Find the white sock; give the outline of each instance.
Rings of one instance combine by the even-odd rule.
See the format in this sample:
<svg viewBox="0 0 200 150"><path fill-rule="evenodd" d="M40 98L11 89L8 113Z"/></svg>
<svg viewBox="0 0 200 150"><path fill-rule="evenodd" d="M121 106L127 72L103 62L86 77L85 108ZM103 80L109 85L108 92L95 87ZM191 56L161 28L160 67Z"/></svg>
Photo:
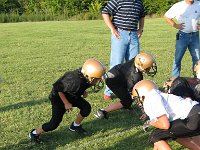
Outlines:
<svg viewBox="0 0 200 150"><path fill-rule="evenodd" d="M36 134L37 134L36 130L35 130L31 133Z"/></svg>
<svg viewBox="0 0 200 150"><path fill-rule="evenodd" d="M75 120L73 123L74 126L80 126L80 124L75 123Z"/></svg>

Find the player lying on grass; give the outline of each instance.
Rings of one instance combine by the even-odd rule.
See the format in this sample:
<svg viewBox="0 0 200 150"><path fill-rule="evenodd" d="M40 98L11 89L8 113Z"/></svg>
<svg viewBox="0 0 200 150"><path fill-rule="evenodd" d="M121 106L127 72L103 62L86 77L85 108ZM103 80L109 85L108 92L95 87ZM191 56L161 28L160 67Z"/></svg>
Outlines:
<svg viewBox="0 0 200 150"><path fill-rule="evenodd" d="M193 99L199 102L200 102L200 61L198 61L198 63L194 66L194 70L195 76L194 78L184 77L178 77L174 79L175 78L168 79L164 84L163 89L164 87L164 92L173 94L178 96L185 97L191 97L191 99Z"/></svg>
<svg viewBox="0 0 200 150"><path fill-rule="evenodd" d="M179 96L176 96L172 94L163 93L159 91L157 86L154 81L148 80L142 80L135 85L132 91L132 95L133 95L135 100L136 100L143 105L145 113L149 116L150 120L148 124L156 128L150 135L150 142L154 144L154 150L170 150L172 149L168 143L168 140L175 140L182 145L187 148L194 150L200 150L200 107L199 102L195 101L190 98L183 98Z"/></svg>
<svg viewBox="0 0 200 150"><path fill-rule="evenodd" d="M114 103L104 109L99 109L95 115L98 118L108 118L107 114L113 111L123 108L129 109L131 106L133 102L131 95L131 92L134 85L138 82L143 79L143 73L145 73L150 76L154 76L157 72L157 66L155 61L152 55L148 53L140 53L135 57L126 63L117 65L108 71L105 75L105 82L106 84L109 88L120 100L120 101ZM142 115L140 119L145 119L146 115Z"/></svg>

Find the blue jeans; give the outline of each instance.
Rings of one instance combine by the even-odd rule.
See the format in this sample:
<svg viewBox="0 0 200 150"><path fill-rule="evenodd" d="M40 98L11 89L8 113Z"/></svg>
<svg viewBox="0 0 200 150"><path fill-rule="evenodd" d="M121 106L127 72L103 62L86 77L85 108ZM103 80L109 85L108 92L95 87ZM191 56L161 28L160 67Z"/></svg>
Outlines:
<svg viewBox="0 0 200 150"><path fill-rule="evenodd" d="M176 41L176 48L174 61L172 71L172 77L176 77L180 76L181 66L181 61L185 53L187 48L189 49L190 54L192 57L193 64L192 67L192 73L193 71L194 66L200 58L200 53L199 36L199 32L187 33L185 33L181 31L180 31L176 34L179 34L179 36L177 40Z"/></svg>
<svg viewBox="0 0 200 150"><path fill-rule="evenodd" d="M128 31L121 29L118 28L118 31L120 35L120 39L117 39L113 34L111 37L111 48L110 65L110 69L115 66L119 64L125 63L124 62L124 60L127 61L131 59L137 55L140 51L139 39L138 38L137 32L133 31ZM104 92L105 95L111 96L112 92L106 85L106 88Z"/></svg>

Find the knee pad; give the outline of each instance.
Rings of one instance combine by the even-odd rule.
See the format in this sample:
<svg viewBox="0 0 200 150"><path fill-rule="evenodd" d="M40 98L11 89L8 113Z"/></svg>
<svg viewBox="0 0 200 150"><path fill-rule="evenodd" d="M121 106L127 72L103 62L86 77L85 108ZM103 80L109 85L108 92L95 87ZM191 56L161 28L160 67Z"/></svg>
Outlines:
<svg viewBox="0 0 200 150"><path fill-rule="evenodd" d="M198 129L200 124L200 114L196 114L192 116L187 119L187 121L186 126L189 128L187 129L193 130L193 131Z"/></svg>
<svg viewBox="0 0 200 150"><path fill-rule="evenodd" d="M132 99L126 99L126 101L121 101L121 103L123 106L123 107L127 109L128 108L130 108L133 102Z"/></svg>
<svg viewBox="0 0 200 150"><path fill-rule="evenodd" d="M80 110L80 113L82 117L86 117L90 114L91 110L91 106L88 102L88 104L84 106L84 108Z"/></svg>
<svg viewBox="0 0 200 150"><path fill-rule="evenodd" d="M59 126L60 122L54 123L56 122L50 122L52 121L49 122L42 125L42 129L46 132L55 130L58 126Z"/></svg>
<svg viewBox="0 0 200 150"><path fill-rule="evenodd" d="M152 132L149 138L149 142L153 144L161 140L172 140L177 139L172 135L174 134L172 134L167 130L160 129L156 129L153 131Z"/></svg>

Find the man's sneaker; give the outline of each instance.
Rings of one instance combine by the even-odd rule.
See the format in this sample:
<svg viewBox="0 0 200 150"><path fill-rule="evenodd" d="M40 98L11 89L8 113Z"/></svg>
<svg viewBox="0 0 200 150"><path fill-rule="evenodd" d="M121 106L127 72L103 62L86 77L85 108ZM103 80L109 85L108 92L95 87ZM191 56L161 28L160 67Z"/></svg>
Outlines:
<svg viewBox="0 0 200 150"><path fill-rule="evenodd" d="M73 121L69 128L70 131L75 132L76 132L81 135L85 135L85 136L90 134L84 129L83 129L81 125L79 126L74 126L73 122L74 123Z"/></svg>
<svg viewBox="0 0 200 150"><path fill-rule="evenodd" d="M38 137L40 136L32 133L35 129L34 129L29 133L29 137L31 141L31 143L36 143L37 144L41 143L41 139Z"/></svg>
<svg viewBox="0 0 200 150"><path fill-rule="evenodd" d="M104 94L104 99L105 101L109 101L113 98L111 96L107 95Z"/></svg>
<svg viewBox="0 0 200 150"><path fill-rule="evenodd" d="M101 109L99 109L96 114L94 114L97 118L102 119L103 118L108 119L108 114L105 110Z"/></svg>

